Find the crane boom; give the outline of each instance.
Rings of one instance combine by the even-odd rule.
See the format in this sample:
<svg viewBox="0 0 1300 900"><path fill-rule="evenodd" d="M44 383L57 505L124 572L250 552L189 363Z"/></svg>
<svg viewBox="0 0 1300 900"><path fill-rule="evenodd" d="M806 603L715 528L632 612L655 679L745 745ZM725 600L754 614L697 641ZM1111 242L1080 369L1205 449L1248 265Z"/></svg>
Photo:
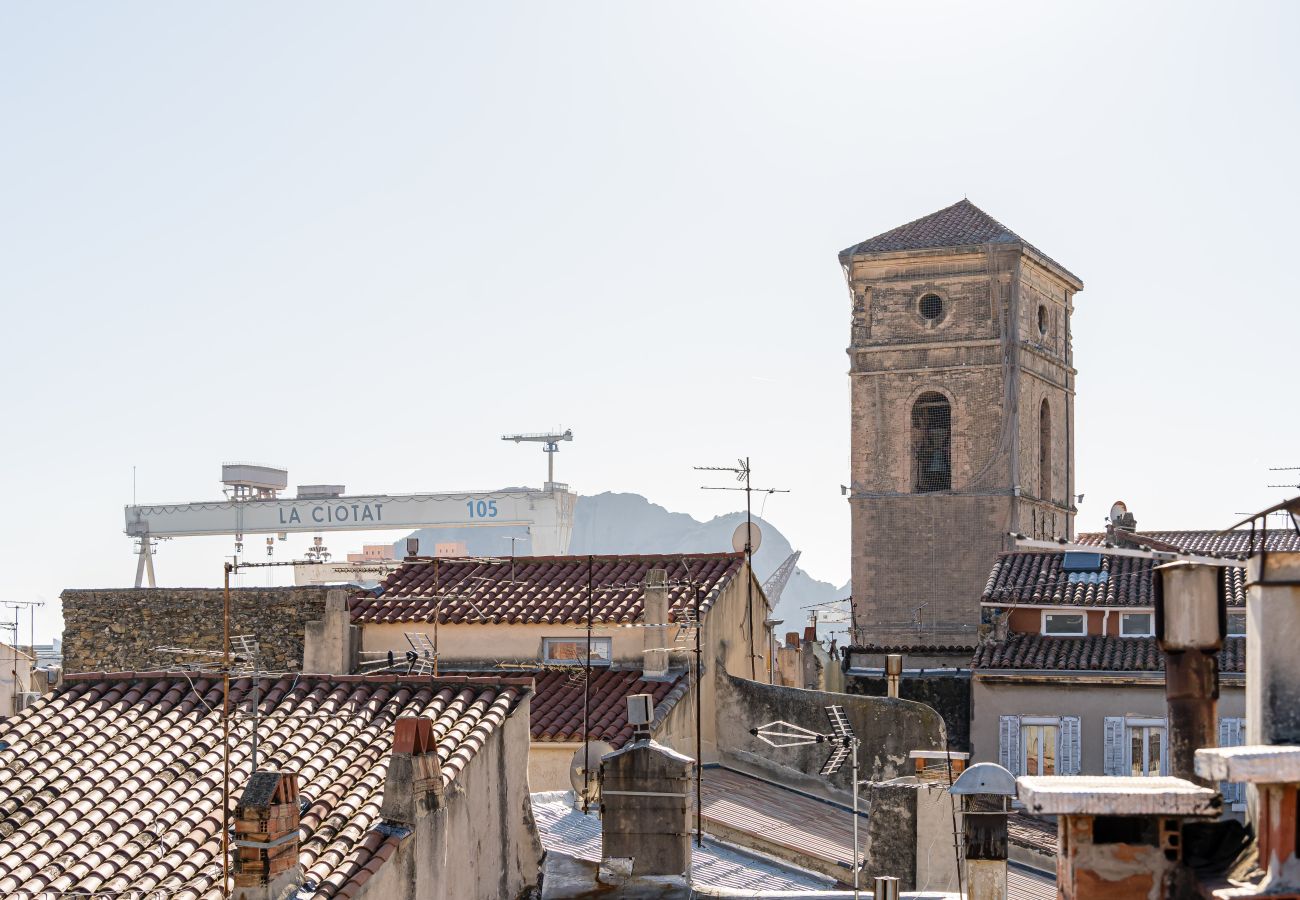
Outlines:
<svg viewBox="0 0 1300 900"><path fill-rule="evenodd" d="M548 466L548 476L544 490L551 490L554 483L554 454L559 452L559 441L573 441L573 434L571 429L567 429L561 433L520 433L503 435L501 439L505 441L524 442L535 442L544 444L543 451L547 454Z"/></svg>
<svg viewBox="0 0 1300 900"><path fill-rule="evenodd" d="M763 583L763 590L771 607L775 607L780 597L793 574L798 560L801 555L801 551L795 551L781 563L777 570Z"/></svg>

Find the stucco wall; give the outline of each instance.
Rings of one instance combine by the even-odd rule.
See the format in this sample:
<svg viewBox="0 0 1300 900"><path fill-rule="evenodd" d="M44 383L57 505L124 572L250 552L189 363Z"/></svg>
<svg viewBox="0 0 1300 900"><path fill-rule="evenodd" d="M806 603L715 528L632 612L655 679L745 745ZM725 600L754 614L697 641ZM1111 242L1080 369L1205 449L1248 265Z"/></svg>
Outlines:
<svg viewBox="0 0 1300 900"><path fill-rule="evenodd" d="M867 780L887 780L913 771L908 754L913 749L943 749L945 739L942 722L935 710L907 700L828 693L759 683L725 676L718 680L720 705L728 713L719 717L717 728L724 764L771 778L817 796L827 797L841 803L851 802L852 777L849 764L829 780L817 775L829 752L825 744L785 749L774 749L749 733L751 729L771 721L784 720L821 732L829 729L824 707L834 704L842 706L855 732L862 742L859 778Z"/></svg>
<svg viewBox="0 0 1300 900"><path fill-rule="evenodd" d="M1080 716L1081 775L1104 775L1104 717L1129 715L1160 718L1168 714L1163 683L1127 686L1116 684L1075 684L1059 679L1033 684L992 682L976 677L973 682L972 761L999 761L999 715L1037 716ZM1244 682L1221 682L1218 714L1220 718L1245 716Z"/></svg>
<svg viewBox="0 0 1300 900"><path fill-rule="evenodd" d="M475 900L488 897L509 900L519 897L539 880L542 849L532 812L525 774L528 762L528 704L526 700L492 734L448 788L443 806L419 819L414 830L357 894L358 900Z"/></svg>
<svg viewBox="0 0 1300 900"><path fill-rule="evenodd" d="M65 671L72 673L94 671L148 671L166 668L177 659L154 652L157 647L180 647L221 650L223 597L220 588L142 589L65 590L61 595L64 620L63 647ZM323 617L328 587L296 587L292 588L236 588L231 591L231 635L254 634L260 642L263 666L272 671L300 671L306 623Z"/></svg>

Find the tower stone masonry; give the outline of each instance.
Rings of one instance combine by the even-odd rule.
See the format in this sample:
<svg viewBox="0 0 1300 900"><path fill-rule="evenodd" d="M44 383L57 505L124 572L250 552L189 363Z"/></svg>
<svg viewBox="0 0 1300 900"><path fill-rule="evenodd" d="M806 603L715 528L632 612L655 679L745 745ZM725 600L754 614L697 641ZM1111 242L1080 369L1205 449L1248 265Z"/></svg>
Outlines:
<svg viewBox="0 0 1300 900"><path fill-rule="evenodd" d="M853 298L850 347L852 588L855 645L911 648L972 647L978 638L980 597L996 553L1009 548L1011 531L1042 538L1073 537L1074 390L1070 324L1074 294L1084 288L1081 280L968 201L964 201L850 247L839 255Z"/></svg>

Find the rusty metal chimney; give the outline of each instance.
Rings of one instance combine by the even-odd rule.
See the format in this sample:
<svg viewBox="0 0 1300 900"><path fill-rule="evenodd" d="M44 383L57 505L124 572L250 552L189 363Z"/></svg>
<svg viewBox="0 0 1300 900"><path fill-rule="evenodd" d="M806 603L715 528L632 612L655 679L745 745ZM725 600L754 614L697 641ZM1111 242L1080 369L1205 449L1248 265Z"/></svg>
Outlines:
<svg viewBox="0 0 1300 900"><path fill-rule="evenodd" d="M1195 774L1195 750L1217 746L1218 652L1222 648L1226 610L1222 569L1217 566L1180 562L1156 567L1156 627L1158 644L1165 655L1170 775L1214 788L1214 783Z"/></svg>

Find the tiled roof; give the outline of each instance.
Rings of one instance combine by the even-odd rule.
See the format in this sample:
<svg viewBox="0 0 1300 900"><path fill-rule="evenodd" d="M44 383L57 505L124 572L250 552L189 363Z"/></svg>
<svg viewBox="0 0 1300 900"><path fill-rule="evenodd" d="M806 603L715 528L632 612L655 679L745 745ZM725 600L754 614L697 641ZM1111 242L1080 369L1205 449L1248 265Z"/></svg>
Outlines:
<svg viewBox="0 0 1300 900"><path fill-rule="evenodd" d="M633 622L642 616L645 575L653 568L667 569L670 607L674 618L678 609L695 599L688 580L703 589L702 607L706 609L743 567L743 553L714 554L664 555L519 557L513 560L453 559L441 560L423 559L406 563L383 582L375 592L354 596L351 607L354 623L432 621L441 602L440 623L572 623L586 620L589 598L595 622Z"/></svg>
<svg viewBox="0 0 1300 900"><path fill-rule="evenodd" d="M956 247L994 243L1021 243L1078 281L1078 279L1015 233L964 198L948 207L870 238L844 250L839 254L842 261L858 254Z"/></svg>
<svg viewBox="0 0 1300 900"><path fill-rule="evenodd" d="M899 644L880 645L876 644L858 645L851 645L843 648L843 653L864 653L868 654L893 653L904 653L908 654L925 653L955 653L970 652L976 649L976 644L911 644L907 645Z"/></svg>
<svg viewBox="0 0 1300 900"><path fill-rule="evenodd" d="M1051 637L1033 633L1009 633L1005 640L987 642L978 649L972 662L973 669L1001 669L1116 672L1164 672L1164 655L1157 646L1155 638L1125 638L1099 635L1076 638ZM1245 638L1227 638L1219 655L1219 663L1221 672L1245 673Z"/></svg>
<svg viewBox="0 0 1300 900"><path fill-rule="evenodd" d="M991 570L982 598L983 603L1007 605L1117 606L1149 607L1154 605L1154 569L1156 562L1150 559L1102 554L1100 570L1095 572L1068 572L1063 570L1064 552L1012 552L1000 554ZM1245 605L1245 569L1234 565L1222 568L1228 605L1240 607Z"/></svg>
<svg viewBox="0 0 1300 900"><path fill-rule="evenodd" d="M1141 531L1133 533L1133 540L1139 544L1144 536L1175 546L1188 553L1226 555L1231 556L1246 555L1260 548L1251 546L1251 532L1247 529L1240 529L1224 533L1209 530L1151 531ZM1300 551L1300 536L1293 529L1281 528L1268 530L1266 549L1273 551ZM1105 533L1083 533L1078 536L1078 543L1099 546L1108 539ZM1263 537L1261 532L1256 532L1256 543Z"/></svg>
<svg viewBox="0 0 1300 900"><path fill-rule="evenodd" d="M663 719L689 689L689 676L683 671L666 680L647 681L641 678L641 670L594 667L589 699L589 730L591 739L606 741L617 749L632 738L633 730L627 719L627 696L648 693L654 698L656 722ZM534 695L530 702L530 725L532 741L580 741L583 737L584 692L582 682L568 672L552 670L521 673L526 677L535 678ZM575 668L572 674L578 676L582 670Z"/></svg>
<svg viewBox="0 0 1300 900"><path fill-rule="evenodd" d="M1058 825L1056 817L1043 817L1035 816L1023 809L1018 809L1008 817L1008 839L1013 844L1054 856L1058 849Z"/></svg>
<svg viewBox="0 0 1300 900"><path fill-rule="evenodd" d="M222 761L221 734L222 685L220 677L191 673L93 674L70 676L62 689L0 724L0 896L32 896L45 892L121 893L162 891L179 900L219 898ZM527 681L341 676L295 675L261 681L259 769L297 772L304 807L299 833L305 898L351 897L394 851L401 837L377 825L396 718L421 715L433 718L443 781L449 784L528 691ZM250 741L232 739L232 809L250 775ZM251 700L251 680L232 682L231 703L237 709Z"/></svg>

